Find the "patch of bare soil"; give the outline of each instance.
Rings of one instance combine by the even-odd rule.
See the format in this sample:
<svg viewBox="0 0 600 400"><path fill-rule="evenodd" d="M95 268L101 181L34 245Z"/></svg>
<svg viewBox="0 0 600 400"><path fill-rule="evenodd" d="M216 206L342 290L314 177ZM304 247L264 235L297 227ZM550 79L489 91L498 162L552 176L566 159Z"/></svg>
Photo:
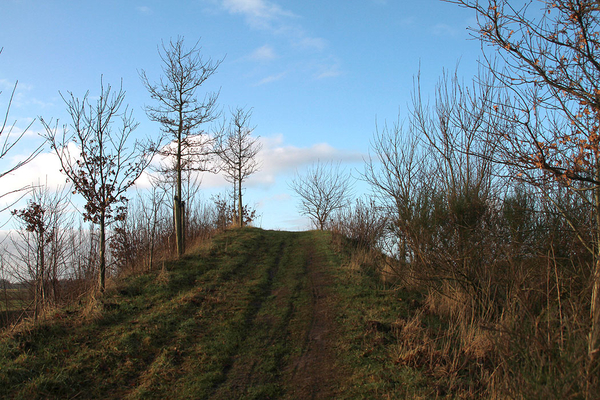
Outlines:
<svg viewBox="0 0 600 400"><path fill-rule="evenodd" d="M332 278L327 272L323 261L311 246L307 258L308 290L312 291L312 321L305 342L302 354L290 365L290 381L287 394L289 398L298 399L331 399L337 397L341 372L337 366L334 347L336 342L335 319L333 306L334 300L330 292L330 286L332 282Z"/></svg>

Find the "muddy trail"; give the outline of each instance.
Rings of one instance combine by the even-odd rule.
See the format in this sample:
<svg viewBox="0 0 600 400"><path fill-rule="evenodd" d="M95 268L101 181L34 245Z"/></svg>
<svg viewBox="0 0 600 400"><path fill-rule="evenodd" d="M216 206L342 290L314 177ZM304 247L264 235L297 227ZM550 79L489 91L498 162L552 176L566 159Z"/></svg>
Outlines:
<svg viewBox="0 0 600 400"><path fill-rule="evenodd" d="M0 346L0 395L4 398L159 398L232 399L245 398L321 399L340 398L346 375L338 356L337 302L333 287L331 252L327 243L328 237L316 232L274 232L255 229L245 229L221 234L211 244L159 271L128 278L114 285L104 296L78 308L60 311L52 318L34 327L3 337Z"/></svg>
<svg viewBox="0 0 600 400"><path fill-rule="evenodd" d="M313 241L303 246L306 256L306 263L307 283L304 288L311 296L311 303L306 306L310 309L305 313L310 316L311 322L306 334L301 353L290 366L292 369L290 394L297 398L316 399L324 399L335 398L339 390L338 382L342 376L341 369L337 363L335 348L336 342L335 309L336 305L331 286L333 277L329 274L322 256L316 253Z"/></svg>
<svg viewBox="0 0 600 400"><path fill-rule="evenodd" d="M335 297L331 287L333 280L326 255L319 251L315 237L305 233L288 233L283 241L267 237L264 242L265 248L257 254L264 254L268 249L277 248L277 252L269 259L273 262L267 267L269 278L261 297L253 303L254 311L249 318L246 342L233 357L224 379L210 399L255 397L254 390L261 380L272 380L271 384L279 389L274 391L275 397L294 399L330 399L338 397L343 377L336 355ZM277 341L284 342L288 353L280 355L277 369L268 377L263 373L271 361L263 355L269 354L269 347L276 346Z"/></svg>

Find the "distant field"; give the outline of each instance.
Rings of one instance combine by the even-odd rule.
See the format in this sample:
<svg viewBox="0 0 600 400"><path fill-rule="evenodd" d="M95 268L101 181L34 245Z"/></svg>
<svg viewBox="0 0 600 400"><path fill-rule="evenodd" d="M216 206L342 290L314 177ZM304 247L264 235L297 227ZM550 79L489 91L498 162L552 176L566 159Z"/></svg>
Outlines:
<svg viewBox="0 0 600 400"><path fill-rule="evenodd" d="M25 289L0 289L0 312L11 311L16 311L21 310L29 305L31 301L31 296L29 291Z"/></svg>

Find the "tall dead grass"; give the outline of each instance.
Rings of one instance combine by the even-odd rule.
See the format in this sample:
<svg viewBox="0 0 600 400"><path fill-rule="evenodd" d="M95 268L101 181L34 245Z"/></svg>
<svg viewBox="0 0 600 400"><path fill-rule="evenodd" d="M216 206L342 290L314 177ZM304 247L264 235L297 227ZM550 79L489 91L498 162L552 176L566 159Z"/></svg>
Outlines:
<svg viewBox="0 0 600 400"><path fill-rule="evenodd" d="M587 352L587 337L591 324L589 311L592 258L570 228L539 203L532 204L530 199L521 200L520 208L532 214L512 219L505 207L516 208L514 203L488 204L478 210L479 215L470 219L471 226L453 225L453 221L465 221L452 213L466 212L472 214L473 210L466 207L454 210L433 201L428 215L436 218L403 222L402 238L408 249L403 257L383 253L381 247L354 246L347 265L350 270L376 273L385 282L425 293L425 301L416 305L415 316L406 320L401 318L393 324L397 339L395 364L420 369L439 387L438 393L458 395L465 398L516 399L533 399L600 398L600 371ZM358 243L352 238L361 236L360 229L348 238L343 230L362 226L346 214L345 220L339 223L333 242ZM431 316L442 322L436 328L427 324Z"/></svg>

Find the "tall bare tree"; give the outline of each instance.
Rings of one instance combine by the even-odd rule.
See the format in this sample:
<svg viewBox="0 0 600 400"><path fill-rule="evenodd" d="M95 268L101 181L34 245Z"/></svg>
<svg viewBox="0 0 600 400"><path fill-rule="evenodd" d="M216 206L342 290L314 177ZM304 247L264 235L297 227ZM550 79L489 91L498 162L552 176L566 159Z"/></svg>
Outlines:
<svg viewBox="0 0 600 400"><path fill-rule="evenodd" d="M243 211L243 192L242 183L251 175L259 170L260 166L259 162L256 158L262 147L257 138L251 136L255 127L249 127L252 110L246 110L239 108L231 112L231 119L227 127L223 124L222 131L217 136L217 153L222 163L222 170L228 182L233 183L234 189L234 200L237 200L237 223L240 227L244 224Z"/></svg>
<svg viewBox="0 0 600 400"><path fill-rule="evenodd" d="M163 131L172 138L172 143L164 149L163 154L174 158L174 168L176 176L174 203L174 223L177 245L177 252L179 256L183 254L185 248L184 237L184 204L182 198L182 171L189 170L205 171L213 169L208 163L214 154L212 150L213 139L200 126L219 117L216 106L219 92L211 92L199 99L198 92L207 79L215 73L222 60L203 59L200 53L201 49L197 43L189 49L185 47L183 37L178 37L175 41L171 40L168 45L162 44L162 51L158 48L164 76L156 83L152 83L143 69L140 74L142 82L157 105L146 107L146 113L151 120L160 123Z"/></svg>
<svg viewBox="0 0 600 400"><path fill-rule="evenodd" d="M99 226L100 246L99 287L102 292L105 288L106 270L106 228L113 222L123 218L126 207L125 191L132 186L152 160L161 143L149 140L143 142L136 140L130 144L129 137L138 125L127 106L122 110L125 93L121 87L114 93L110 85L104 86L101 80L100 94L96 103L90 103L87 92L81 100L69 92L69 97L63 97L72 121L70 126L64 125L60 134L57 120L54 126L40 118L46 130L45 136L60 159L62 171L72 183L74 190L86 199L84 218ZM119 118L120 124L114 127Z"/></svg>
<svg viewBox="0 0 600 400"><path fill-rule="evenodd" d="M300 211L303 215L307 215L318 229L323 230L326 226L334 212L342 209L349 204L353 187L350 174L340 167L340 164L318 162L312 165L305 175L296 175L289 185L292 190L300 197Z"/></svg>
<svg viewBox="0 0 600 400"><path fill-rule="evenodd" d="M600 7L598 0L566 0L526 2L518 6L507 0L451 0L451 2L475 11L478 24L472 31L486 45L493 49L493 56L484 53L490 69L500 84L510 91L510 98L498 104L495 111L506 121L505 128L492 130L498 147L494 160L509 165L520 178L541 187L559 187L587 201L594 218L594 225L589 232L578 232L579 237L595 259L591 274L591 327L588 344L589 358L595 365L600 358ZM555 203L565 218L569 219L567 212ZM532 7L532 4L539 4L541 9ZM575 221L570 221L575 230Z"/></svg>

